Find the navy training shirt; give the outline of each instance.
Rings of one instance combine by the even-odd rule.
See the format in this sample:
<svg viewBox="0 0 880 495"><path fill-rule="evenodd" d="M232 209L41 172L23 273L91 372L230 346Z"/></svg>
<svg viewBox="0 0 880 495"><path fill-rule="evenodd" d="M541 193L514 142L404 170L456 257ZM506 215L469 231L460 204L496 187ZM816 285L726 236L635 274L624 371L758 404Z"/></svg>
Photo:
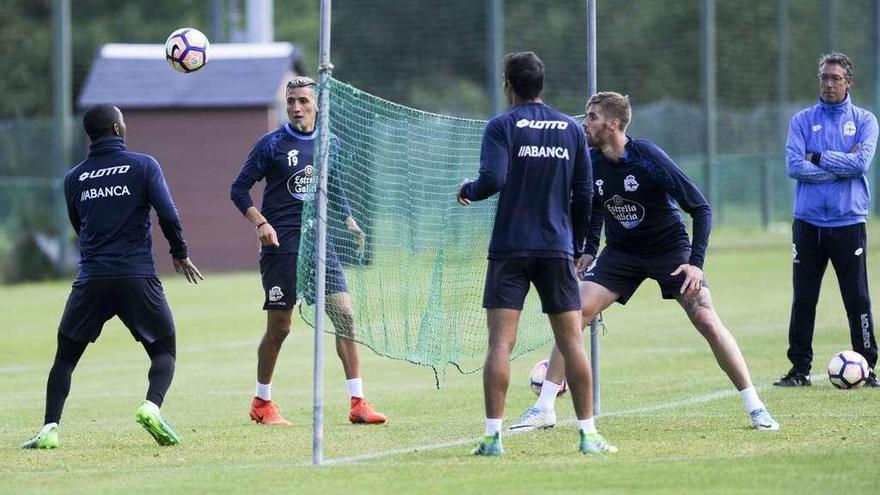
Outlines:
<svg viewBox="0 0 880 495"><path fill-rule="evenodd" d="M123 137L103 137L92 142L86 159L67 172L64 179L64 186L69 220L78 235L81 252L80 270L77 279L101 278L156 277L152 248L150 207L156 210L161 229L171 248L170 252L174 258L182 259L188 256L178 212L174 204L158 162L151 156L126 150Z"/></svg>
<svg viewBox="0 0 880 495"><path fill-rule="evenodd" d="M590 148L595 189L593 204L593 218L586 252L595 256L598 249L600 232L604 221L607 246L624 252L644 256L652 256L682 249L691 249L689 264L702 268L711 228L711 209L706 199L697 187L663 150L650 141L628 138L623 157L617 162L610 162L598 148ZM688 234L678 206L693 217L693 243L689 241Z"/></svg>
<svg viewBox="0 0 880 495"><path fill-rule="evenodd" d="M313 161L317 133L301 133L291 127L288 123L264 135L254 144L239 173L231 186L230 197L243 215L254 204L249 192L256 182L265 179L265 185L261 213L275 230L279 241L279 246L262 246L261 254L292 254L298 252L302 223L303 203L314 199L318 188L319 177ZM352 216L347 198L332 170L328 180L329 194L334 203L339 203L345 216ZM331 147L338 151L339 141L335 137L331 139Z"/></svg>
<svg viewBox="0 0 880 495"><path fill-rule="evenodd" d="M571 258L582 253L589 224L592 193L592 171L584 131L573 119L545 104L531 102L513 106L511 110L492 119L486 125L481 148L479 179L463 187L462 197L472 201L483 200L501 191L489 249L489 259L521 257L548 257Z"/></svg>

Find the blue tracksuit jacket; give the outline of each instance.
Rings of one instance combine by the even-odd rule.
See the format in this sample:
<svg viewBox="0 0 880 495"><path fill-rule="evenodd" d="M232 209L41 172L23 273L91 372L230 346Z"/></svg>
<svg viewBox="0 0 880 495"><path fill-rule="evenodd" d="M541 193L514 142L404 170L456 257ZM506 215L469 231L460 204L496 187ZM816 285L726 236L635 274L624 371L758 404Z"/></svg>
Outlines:
<svg viewBox="0 0 880 495"><path fill-rule="evenodd" d="M793 213L795 218L820 227L838 227L865 222L869 211L870 197L867 175L869 165L874 155L878 136L878 125L876 117L868 111L852 104L849 94L843 102L836 104L826 104L820 99L817 104L799 112L791 119L786 147L787 174L797 180ZM822 154L817 166L804 158L807 152Z"/></svg>

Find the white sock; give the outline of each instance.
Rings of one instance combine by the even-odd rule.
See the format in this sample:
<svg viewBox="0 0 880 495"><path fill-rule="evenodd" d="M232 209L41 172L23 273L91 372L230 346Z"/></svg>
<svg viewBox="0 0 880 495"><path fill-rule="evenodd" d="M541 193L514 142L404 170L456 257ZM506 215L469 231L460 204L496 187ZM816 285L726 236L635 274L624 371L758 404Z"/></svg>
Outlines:
<svg viewBox="0 0 880 495"><path fill-rule="evenodd" d="M59 427L58 426L58 424L54 422L50 423L45 424L40 433L44 433L49 431L50 429Z"/></svg>
<svg viewBox="0 0 880 495"><path fill-rule="evenodd" d="M146 399L143 403L144 406L151 410L155 413L159 413L160 408L154 403Z"/></svg>
<svg viewBox="0 0 880 495"><path fill-rule="evenodd" d="M347 380L347 386L350 397L355 398L364 398L362 378L354 378Z"/></svg>
<svg viewBox="0 0 880 495"><path fill-rule="evenodd" d="M754 387L752 386L747 388L740 391L739 392L743 400L746 410L750 413L755 410L765 408L764 403L760 400Z"/></svg>
<svg viewBox="0 0 880 495"><path fill-rule="evenodd" d="M594 420L594 417L590 417L589 419L584 420L578 419L577 421L579 430L583 431L586 433L596 433L597 431Z"/></svg>
<svg viewBox="0 0 880 495"><path fill-rule="evenodd" d="M546 411L555 411L555 401L561 386L548 380L544 380L539 398L535 406Z"/></svg>
<svg viewBox="0 0 880 495"><path fill-rule="evenodd" d="M256 383L255 396L265 401L271 401L271 383L267 384L262 384L257 381Z"/></svg>
<svg viewBox="0 0 880 495"><path fill-rule="evenodd" d="M500 433L502 425L503 418L485 418L485 425L484 436L493 436L497 433Z"/></svg>

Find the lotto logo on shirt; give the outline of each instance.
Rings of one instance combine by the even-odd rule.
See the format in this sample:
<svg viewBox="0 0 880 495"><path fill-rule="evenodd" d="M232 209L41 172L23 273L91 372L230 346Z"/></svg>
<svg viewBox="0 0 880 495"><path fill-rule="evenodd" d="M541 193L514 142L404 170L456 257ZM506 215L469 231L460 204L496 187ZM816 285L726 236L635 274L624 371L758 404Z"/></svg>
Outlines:
<svg viewBox="0 0 880 495"><path fill-rule="evenodd" d="M645 210L643 206L638 203L625 199L618 195L615 195L604 203L606 209L624 228L631 229L639 225L644 218L645 214Z"/></svg>
<svg viewBox="0 0 880 495"><path fill-rule="evenodd" d="M562 121L537 121L526 119L522 119L516 122L516 126L519 128L529 127L528 128L541 130L545 129L552 130L552 129L565 130L568 126L568 122Z"/></svg>
<svg viewBox="0 0 880 495"><path fill-rule="evenodd" d="M121 166L117 166L100 169L89 172L84 172L80 174L78 178L80 182L82 182L88 179L98 178L112 175L125 174L130 169L130 165L123 165Z"/></svg>
<svg viewBox="0 0 880 495"><path fill-rule="evenodd" d="M312 165L308 165L301 170L291 175L287 182L287 187L290 194L296 199L303 201L312 200L317 192L318 182L318 178Z"/></svg>

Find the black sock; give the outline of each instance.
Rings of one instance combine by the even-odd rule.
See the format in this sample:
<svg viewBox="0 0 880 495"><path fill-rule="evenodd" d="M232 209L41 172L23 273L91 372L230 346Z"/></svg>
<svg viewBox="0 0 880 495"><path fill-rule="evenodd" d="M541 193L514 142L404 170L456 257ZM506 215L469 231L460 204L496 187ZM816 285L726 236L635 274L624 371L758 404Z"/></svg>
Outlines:
<svg viewBox="0 0 880 495"><path fill-rule="evenodd" d="M175 335L161 339L150 344L143 344L151 359L151 366L148 374L149 384L146 399L161 408L166 393L170 386L174 375L176 356L176 352Z"/></svg>
<svg viewBox="0 0 880 495"><path fill-rule="evenodd" d="M46 406L44 420L44 424L53 423L59 423L65 402L70 390L72 373L89 342L77 342L58 333L58 342L55 359L47 381Z"/></svg>

